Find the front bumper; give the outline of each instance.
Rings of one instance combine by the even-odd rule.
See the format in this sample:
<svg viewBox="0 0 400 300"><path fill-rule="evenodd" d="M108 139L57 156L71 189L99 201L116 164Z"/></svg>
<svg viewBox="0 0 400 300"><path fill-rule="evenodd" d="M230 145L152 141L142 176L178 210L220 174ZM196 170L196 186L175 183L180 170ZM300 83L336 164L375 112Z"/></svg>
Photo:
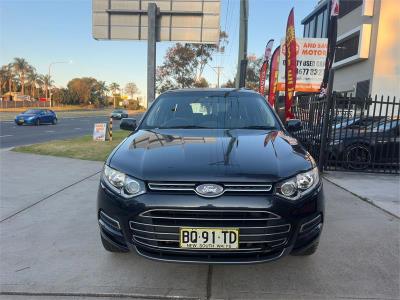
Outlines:
<svg viewBox="0 0 400 300"><path fill-rule="evenodd" d="M15 119L14 121L17 125L21 125L25 124L30 125L35 124L36 119Z"/></svg>
<svg viewBox="0 0 400 300"><path fill-rule="evenodd" d="M98 217L101 235L109 242L123 251L135 251L140 255L150 259L176 262L245 264L265 262L278 259L290 253L295 253L307 248L318 240L323 227L324 217L324 199L322 187L322 183L311 193L302 199L293 202L271 195L226 195L213 199L202 198L196 195L178 194L165 194L150 192L127 201L113 193L101 182L98 193ZM197 227L239 227L240 248L236 250L211 250L207 249L189 250L179 248L179 227Z"/></svg>

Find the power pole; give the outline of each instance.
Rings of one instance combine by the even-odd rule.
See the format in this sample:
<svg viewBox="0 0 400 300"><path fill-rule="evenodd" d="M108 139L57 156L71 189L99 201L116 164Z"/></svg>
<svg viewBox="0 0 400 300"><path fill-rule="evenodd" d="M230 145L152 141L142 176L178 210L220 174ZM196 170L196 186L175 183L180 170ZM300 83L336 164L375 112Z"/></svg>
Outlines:
<svg viewBox="0 0 400 300"><path fill-rule="evenodd" d="M220 86L220 77L221 71L223 68L224 67L217 66L212 68L218 70L216 71L215 71L217 75L217 88L221 87Z"/></svg>
<svg viewBox="0 0 400 300"><path fill-rule="evenodd" d="M235 83L236 88L240 88L245 86L246 73L247 67L247 52L248 20L248 16L249 4L248 0L240 0L240 17L239 40L238 66Z"/></svg>

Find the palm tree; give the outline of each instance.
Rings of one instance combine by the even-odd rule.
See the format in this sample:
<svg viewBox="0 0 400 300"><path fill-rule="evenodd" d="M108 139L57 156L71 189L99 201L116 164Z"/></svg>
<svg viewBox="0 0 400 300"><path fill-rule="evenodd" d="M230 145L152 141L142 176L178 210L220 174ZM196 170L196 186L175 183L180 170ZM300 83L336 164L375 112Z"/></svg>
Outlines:
<svg viewBox="0 0 400 300"><path fill-rule="evenodd" d="M40 75L36 72L35 68L32 67L29 72L28 75L28 80L30 84L30 93L32 98L36 97L35 96L36 86L37 86Z"/></svg>
<svg viewBox="0 0 400 300"><path fill-rule="evenodd" d="M120 85L117 83L114 82L109 85L109 89L112 91L113 97L113 104L114 108L116 107L115 102L115 95L118 90L120 90Z"/></svg>
<svg viewBox="0 0 400 300"><path fill-rule="evenodd" d="M106 92L110 91L109 90L105 81L98 81L98 90L101 96L104 97Z"/></svg>
<svg viewBox="0 0 400 300"><path fill-rule="evenodd" d="M10 94L13 90L13 84L15 81L15 74L13 71L13 64L9 63L11 64L3 65L1 69L2 71L2 83L1 87L3 88L8 82L8 92L10 92ZM15 83L14 86L15 88Z"/></svg>
<svg viewBox="0 0 400 300"><path fill-rule="evenodd" d="M48 93L51 88L51 87L54 82L51 78L50 75L43 75L42 79L43 81L44 86L46 91L47 96L49 93Z"/></svg>
<svg viewBox="0 0 400 300"><path fill-rule="evenodd" d="M0 70L0 94L3 94L3 89L6 84L7 84L8 78L8 73L7 66L5 65L3 65Z"/></svg>
<svg viewBox="0 0 400 300"><path fill-rule="evenodd" d="M38 88L38 96L39 98L42 94L43 96L44 84L44 75L40 74L38 74L38 79L36 81Z"/></svg>
<svg viewBox="0 0 400 300"><path fill-rule="evenodd" d="M25 76L28 71L29 73L30 66L28 62L23 58L19 58L17 57L15 58L14 59L13 66L16 73L18 74L21 86L21 92L23 96L25 93Z"/></svg>

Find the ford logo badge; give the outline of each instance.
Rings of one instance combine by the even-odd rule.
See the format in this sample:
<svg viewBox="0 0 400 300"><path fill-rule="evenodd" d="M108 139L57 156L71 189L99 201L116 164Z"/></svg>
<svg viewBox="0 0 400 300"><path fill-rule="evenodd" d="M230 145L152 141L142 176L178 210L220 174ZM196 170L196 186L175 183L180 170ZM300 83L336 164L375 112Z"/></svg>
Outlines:
<svg viewBox="0 0 400 300"><path fill-rule="evenodd" d="M223 194L224 190L225 189L221 186L217 184L201 184L196 187L195 191L199 196L211 198L213 197L217 197Z"/></svg>

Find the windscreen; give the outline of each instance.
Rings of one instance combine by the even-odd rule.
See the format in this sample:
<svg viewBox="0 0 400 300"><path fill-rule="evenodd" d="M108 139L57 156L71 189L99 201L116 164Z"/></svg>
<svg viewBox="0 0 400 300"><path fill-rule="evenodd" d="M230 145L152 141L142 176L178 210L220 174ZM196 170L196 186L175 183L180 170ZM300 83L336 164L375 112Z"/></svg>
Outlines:
<svg viewBox="0 0 400 300"><path fill-rule="evenodd" d="M146 129L161 128L198 128L221 129L273 129L280 127L274 115L264 99L256 95L245 95L238 97L219 97L213 96L203 97L199 97L184 95L164 95L156 101L142 124L141 128Z"/></svg>

